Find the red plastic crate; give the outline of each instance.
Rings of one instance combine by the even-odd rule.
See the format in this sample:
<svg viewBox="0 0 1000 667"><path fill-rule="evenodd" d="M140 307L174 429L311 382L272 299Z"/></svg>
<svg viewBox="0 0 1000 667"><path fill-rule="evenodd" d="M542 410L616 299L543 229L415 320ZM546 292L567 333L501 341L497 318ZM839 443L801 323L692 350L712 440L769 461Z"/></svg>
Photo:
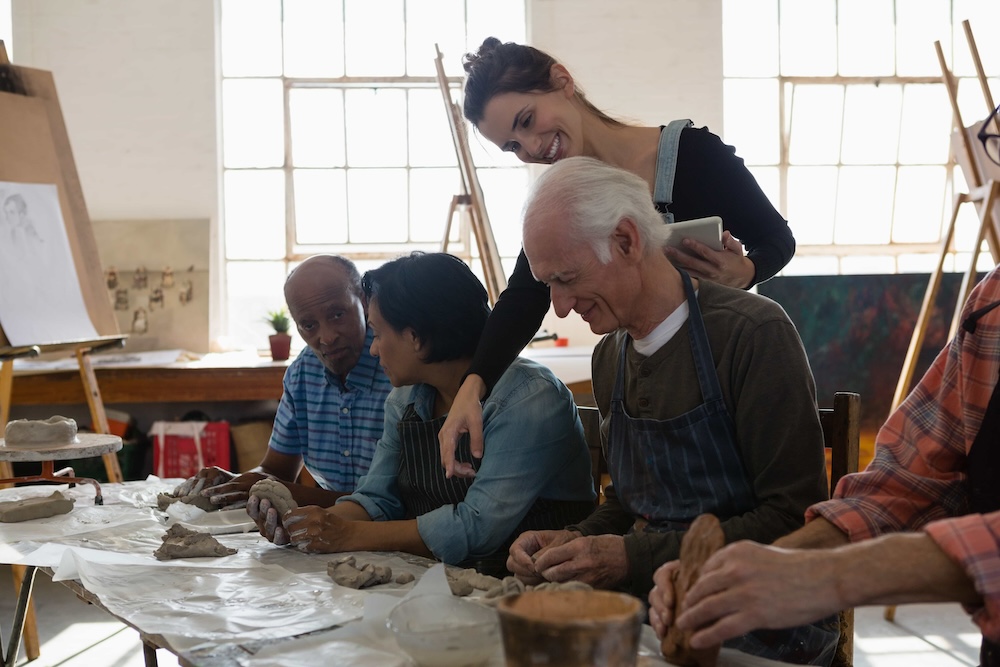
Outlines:
<svg viewBox="0 0 1000 667"><path fill-rule="evenodd" d="M228 422L187 422L154 422L150 434L153 440L154 455L153 460L153 471L159 478L186 478L192 476L204 467L215 466L228 470L230 466L230 438Z"/></svg>

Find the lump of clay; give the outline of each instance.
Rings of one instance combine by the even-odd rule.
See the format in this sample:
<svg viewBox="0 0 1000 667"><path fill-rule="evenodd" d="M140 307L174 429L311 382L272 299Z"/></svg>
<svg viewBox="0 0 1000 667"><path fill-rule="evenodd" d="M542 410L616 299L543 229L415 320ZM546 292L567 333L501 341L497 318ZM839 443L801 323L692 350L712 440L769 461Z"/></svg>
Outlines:
<svg viewBox="0 0 1000 667"><path fill-rule="evenodd" d="M250 488L249 495L258 497L262 500L267 499L276 510L279 517L283 516L287 511L296 509L298 506L296 502L292 497L290 490L283 483L269 479L264 479L257 482Z"/></svg>
<svg viewBox="0 0 1000 667"><path fill-rule="evenodd" d="M702 566L713 553L725 545L725 537L719 521L714 515L704 514L697 517L681 540L680 565L673 582L675 611L682 607L687 592L698 578ZM690 645L691 632L682 632L674 625L670 625L661 643L661 650L668 663L685 667L715 667L720 649L718 645L705 649L693 649Z"/></svg>
<svg viewBox="0 0 1000 667"><path fill-rule="evenodd" d="M168 493L159 493L157 497L157 507L162 511L166 511L167 507L176 502L180 502L193 505L207 512L216 510L220 508L212 503L209 497L198 494L187 495L179 497Z"/></svg>
<svg viewBox="0 0 1000 667"><path fill-rule="evenodd" d="M446 572L447 579L453 595L460 596L466 596L471 594L475 590L488 591L500 585L501 581L495 577L483 574L472 568L466 569L447 569Z"/></svg>
<svg viewBox="0 0 1000 667"><path fill-rule="evenodd" d="M56 515L68 513L74 506L74 500L65 497L61 492L57 491L49 496L41 498L32 498L15 501L0 502L0 522L11 523L50 517Z"/></svg>
<svg viewBox="0 0 1000 667"><path fill-rule="evenodd" d="M366 564L359 569L356 565L356 559L352 556L348 556L328 563L327 572L334 582L342 586L357 589L388 583L392 580L392 572L389 566Z"/></svg>
<svg viewBox="0 0 1000 667"><path fill-rule="evenodd" d="M189 530L178 524L173 524L162 537L163 544L152 554L159 560L165 560L181 558L210 557L228 556L237 553L237 550L226 547L220 543L211 534Z"/></svg>
<svg viewBox="0 0 1000 667"><path fill-rule="evenodd" d="M6 446L13 448L21 447L58 446L68 445L77 442L77 424L75 420L60 416L54 416L44 420L13 420L6 425L4 438Z"/></svg>
<svg viewBox="0 0 1000 667"><path fill-rule="evenodd" d="M395 577L395 583L400 584L407 584L412 582L415 580L415 576L409 572L403 572Z"/></svg>

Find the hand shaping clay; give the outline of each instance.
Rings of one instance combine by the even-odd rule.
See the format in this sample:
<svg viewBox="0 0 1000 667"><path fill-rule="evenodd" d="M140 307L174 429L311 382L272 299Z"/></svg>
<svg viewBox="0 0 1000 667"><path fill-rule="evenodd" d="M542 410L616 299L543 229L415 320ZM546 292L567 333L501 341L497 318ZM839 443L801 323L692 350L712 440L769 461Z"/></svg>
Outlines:
<svg viewBox="0 0 1000 667"><path fill-rule="evenodd" d="M210 534L189 530L178 524L173 524L162 537L163 543L153 554L158 560L164 560L182 558L229 556L238 552L236 550L224 546Z"/></svg>
<svg viewBox="0 0 1000 667"><path fill-rule="evenodd" d="M710 556L725 544L725 536L717 518L709 514L704 514L697 517L683 537L681 544L679 570L673 582L675 619L677 611L681 609L687 592L697 579L701 568ZM668 663L685 667L715 667L721 646L716 646L706 649L691 649L690 644L691 633L678 630L675 625L671 625L661 643L661 650Z"/></svg>
<svg viewBox="0 0 1000 667"><path fill-rule="evenodd" d="M280 482L269 479L264 479L255 483L250 489L249 495L253 496L255 495L261 499L268 499L276 510L279 517L283 516L287 511L296 509L298 506L296 502L292 497L290 490Z"/></svg>
<svg viewBox="0 0 1000 667"><path fill-rule="evenodd" d="M51 495L43 498L33 498L14 501L0 502L0 522L12 523L44 518L67 513L74 507L74 500L64 497L58 490Z"/></svg>
<svg viewBox="0 0 1000 667"><path fill-rule="evenodd" d="M220 509L219 506L213 504L209 497L198 494L188 495L179 497L165 493L160 493L157 497L157 508L164 512L168 506L176 502L194 505L205 511L212 511Z"/></svg>
<svg viewBox="0 0 1000 667"><path fill-rule="evenodd" d="M8 423L5 428L5 446L13 448L24 447L37 447L41 445L58 446L71 444L77 442L77 424L75 420L60 416L54 416L44 420L15 420Z"/></svg>

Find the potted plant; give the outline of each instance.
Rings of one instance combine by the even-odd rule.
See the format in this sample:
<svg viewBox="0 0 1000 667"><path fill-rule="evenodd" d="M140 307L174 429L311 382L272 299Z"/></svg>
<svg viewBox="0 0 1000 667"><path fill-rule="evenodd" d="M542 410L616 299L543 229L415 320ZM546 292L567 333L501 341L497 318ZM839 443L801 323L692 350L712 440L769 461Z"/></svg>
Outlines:
<svg viewBox="0 0 1000 667"><path fill-rule="evenodd" d="M278 310L270 311L265 319L276 332L269 336L269 340L272 360L277 361L283 361L288 359L290 352L291 336L288 332L291 324L291 320L285 307Z"/></svg>

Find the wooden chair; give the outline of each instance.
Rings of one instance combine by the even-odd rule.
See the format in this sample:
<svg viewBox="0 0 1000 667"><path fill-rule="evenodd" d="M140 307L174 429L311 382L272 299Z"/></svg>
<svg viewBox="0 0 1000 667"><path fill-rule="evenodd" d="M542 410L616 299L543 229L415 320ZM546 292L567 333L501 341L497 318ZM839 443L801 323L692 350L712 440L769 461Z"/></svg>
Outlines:
<svg viewBox="0 0 1000 667"><path fill-rule="evenodd" d="M607 465L603 449L600 430L600 412L596 407L578 406L578 412L583 426L586 442L590 451L594 484L594 488L597 495L595 505L600 505L602 498L602 478L607 472Z"/></svg>
<svg viewBox="0 0 1000 667"><path fill-rule="evenodd" d="M848 392L835 392L833 408L821 408L820 414L825 446L831 452L830 475L830 491L831 497L843 475L859 471L860 394ZM840 612L840 638L832 667L853 667L854 609L848 609Z"/></svg>

